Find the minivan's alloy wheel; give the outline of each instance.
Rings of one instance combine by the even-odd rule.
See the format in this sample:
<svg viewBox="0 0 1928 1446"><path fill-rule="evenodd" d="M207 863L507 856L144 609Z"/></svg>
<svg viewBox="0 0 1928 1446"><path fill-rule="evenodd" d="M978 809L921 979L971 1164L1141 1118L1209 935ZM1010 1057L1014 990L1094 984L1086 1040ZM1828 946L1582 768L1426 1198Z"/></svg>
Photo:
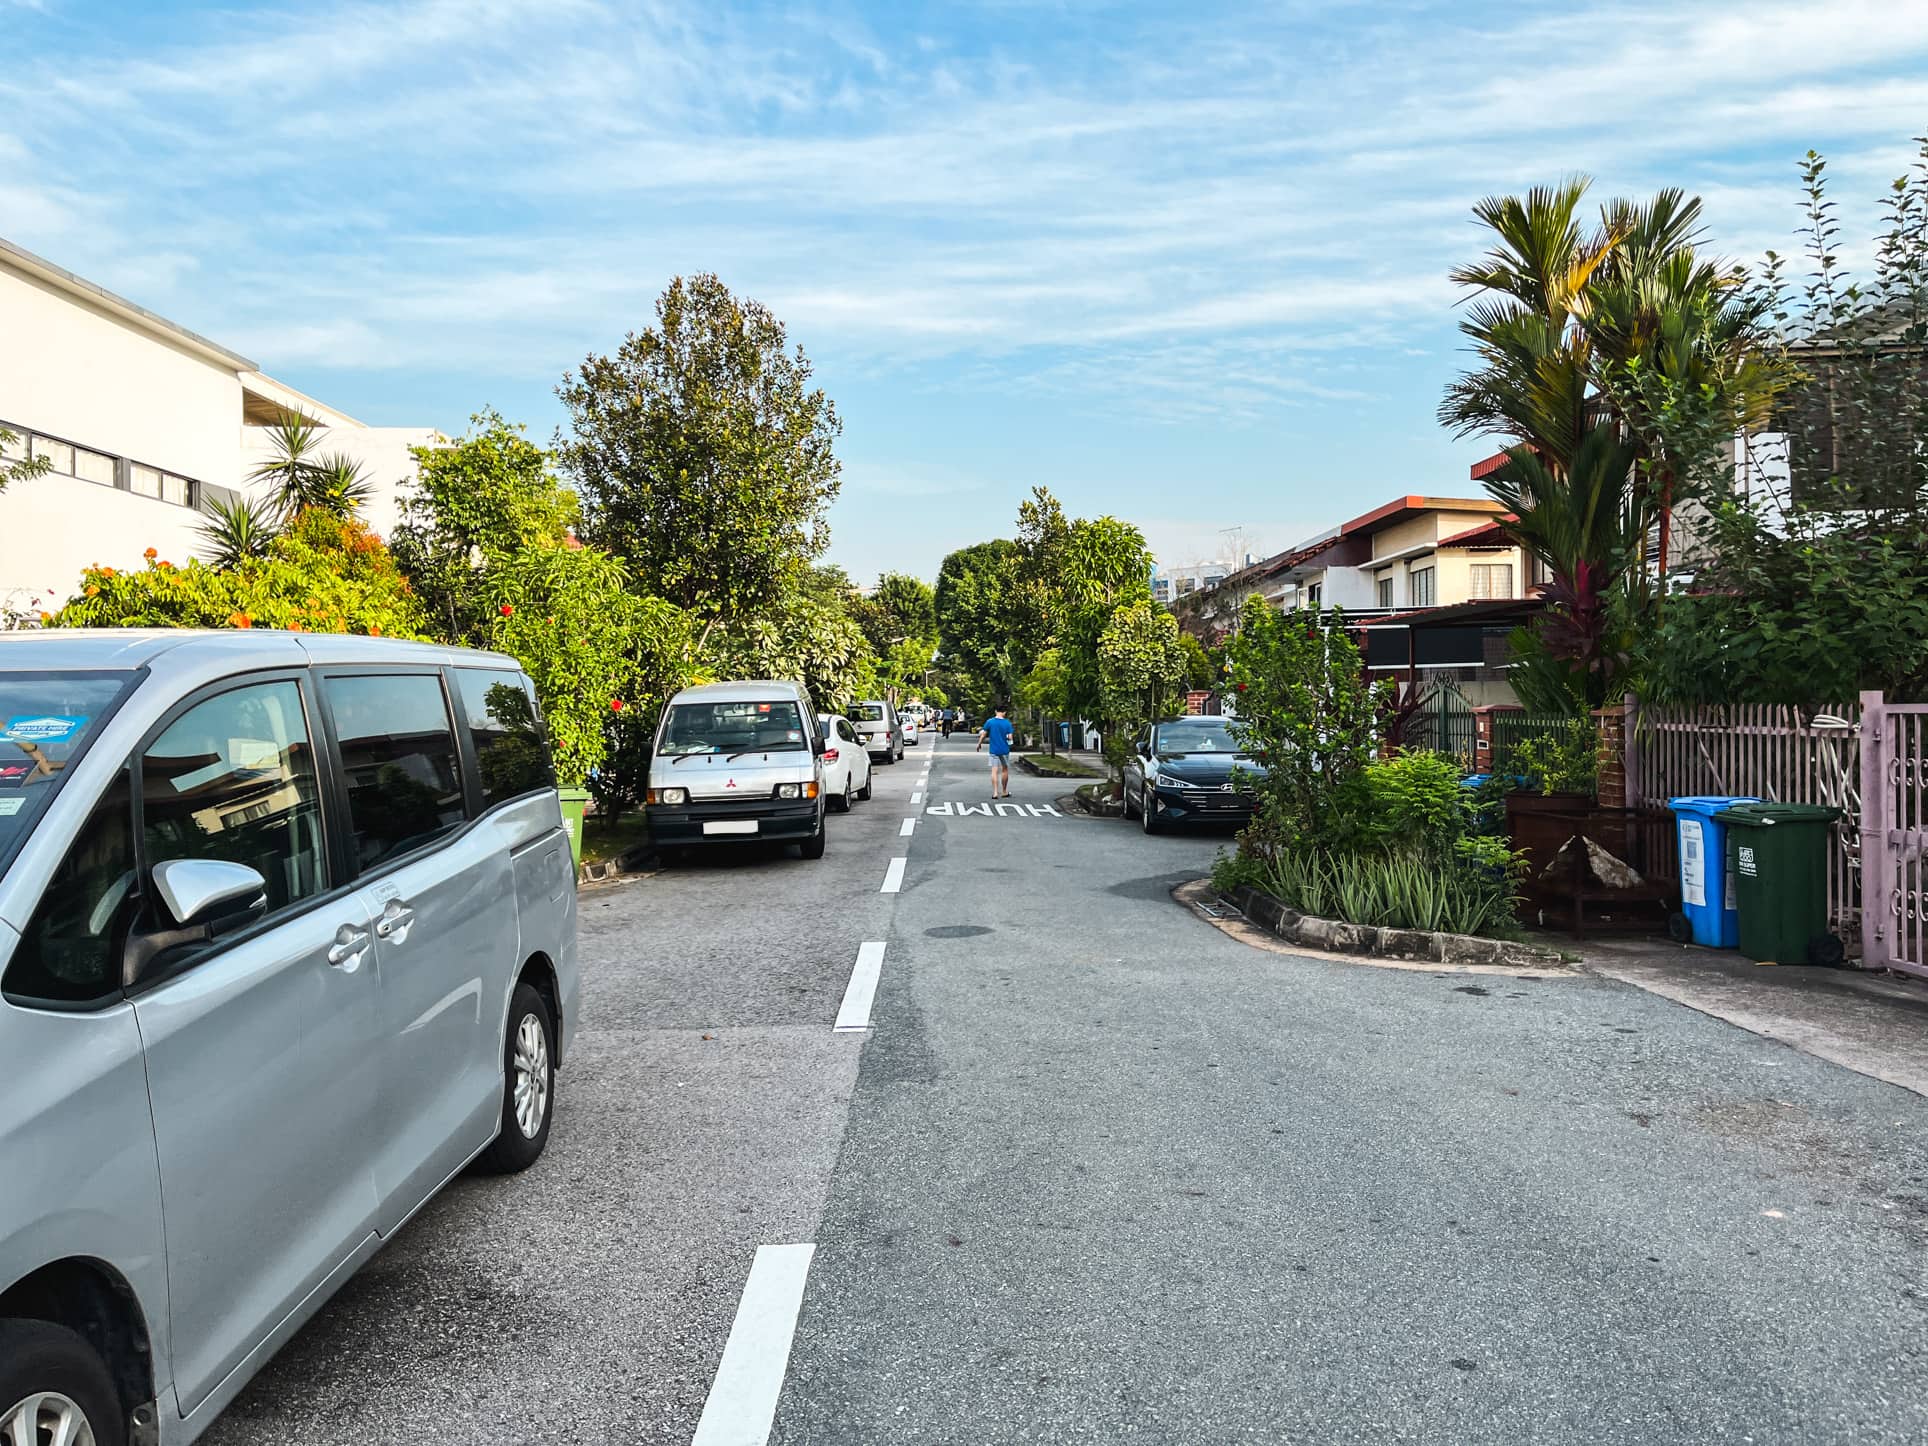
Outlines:
<svg viewBox="0 0 1928 1446"><path fill-rule="evenodd" d="M550 1065L547 1038L542 1022L532 1014L524 1016L518 1027L512 1065L514 1071L513 1096L517 1124L525 1138L535 1139L547 1119L550 1084Z"/></svg>
<svg viewBox="0 0 1928 1446"><path fill-rule="evenodd" d="M77 1403L57 1392L44 1392L31 1395L7 1409L0 1417L0 1443L10 1446L96 1446L96 1437L91 1424Z"/></svg>
<svg viewBox="0 0 1928 1446"><path fill-rule="evenodd" d="M108 1371L99 1354L75 1330L40 1320L0 1319L0 1446L126 1446L126 1419Z"/></svg>
<svg viewBox="0 0 1928 1446"><path fill-rule="evenodd" d="M476 1162L479 1169L493 1173L511 1173L528 1168L542 1155L553 1120L555 1096L555 1025L546 999L526 981L517 984L511 1001L508 1036L504 1053L502 1117L496 1139Z"/></svg>

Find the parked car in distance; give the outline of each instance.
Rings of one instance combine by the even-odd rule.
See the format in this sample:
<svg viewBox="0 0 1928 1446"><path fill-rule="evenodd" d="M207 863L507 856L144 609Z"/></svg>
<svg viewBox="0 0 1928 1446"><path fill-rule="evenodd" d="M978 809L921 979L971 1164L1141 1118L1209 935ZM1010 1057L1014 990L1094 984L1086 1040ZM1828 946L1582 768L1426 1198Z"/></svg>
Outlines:
<svg viewBox="0 0 1928 1446"><path fill-rule="evenodd" d="M1235 776L1263 771L1242 750L1232 727L1224 717L1188 716L1156 722L1139 737L1123 768L1123 794L1127 816L1138 816L1146 833L1158 833L1171 824L1243 824L1248 822L1257 803L1247 784Z"/></svg>
<svg viewBox="0 0 1928 1446"><path fill-rule="evenodd" d="M866 700L852 705L848 713L872 758L887 763L899 762L904 755L906 745L901 720L894 706L887 700Z"/></svg>
<svg viewBox="0 0 1928 1446"><path fill-rule="evenodd" d="M555 1072L577 1031L576 876L533 686L511 657L358 637L241 630L0 634L0 1053L9 1081L0 1099L0 1207L0 1441L182 1444L196 1439L266 1361L445 1183L467 1166L520 1171L542 1155L555 1113Z"/></svg>
<svg viewBox="0 0 1928 1446"><path fill-rule="evenodd" d="M848 719L840 715L819 715L818 721L823 743L823 790L829 807L848 813L856 800L868 801L872 795L871 760L862 740Z"/></svg>
<svg viewBox="0 0 1928 1446"><path fill-rule="evenodd" d="M904 738L906 746L917 746L920 736L920 722L914 713L903 714L901 719Z"/></svg>
<svg viewBox="0 0 1928 1446"><path fill-rule="evenodd" d="M820 859L825 851L824 739L813 721L817 716L805 689L794 681L755 680L704 685L683 690L671 699L658 725L645 805L652 839L665 852L698 846L744 842L757 839L795 842L803 859Z"/></svg>

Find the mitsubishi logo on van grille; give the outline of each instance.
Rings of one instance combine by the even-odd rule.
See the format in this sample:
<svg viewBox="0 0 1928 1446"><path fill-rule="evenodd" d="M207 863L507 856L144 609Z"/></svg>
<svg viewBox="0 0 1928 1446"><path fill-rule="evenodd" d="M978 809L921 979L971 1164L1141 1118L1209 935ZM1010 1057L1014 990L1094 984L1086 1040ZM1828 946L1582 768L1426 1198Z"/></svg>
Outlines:
<svg viewBox="0 0 1928 1446"><path fill-rule="evenodd" d="M725 789L736 789L735 779L731 778L726 780Z"/></svg>

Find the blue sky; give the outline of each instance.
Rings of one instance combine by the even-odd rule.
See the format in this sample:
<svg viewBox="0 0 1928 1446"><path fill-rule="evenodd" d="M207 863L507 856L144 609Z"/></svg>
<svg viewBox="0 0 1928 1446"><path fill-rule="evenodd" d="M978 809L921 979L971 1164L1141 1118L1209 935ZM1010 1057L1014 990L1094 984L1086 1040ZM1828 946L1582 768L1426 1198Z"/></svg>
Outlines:
<svg viewBox="0 0 1928 1446"><path fill-rule="evenodd" d="M1273 551L1402 492L1461 493L1480 448L1440 433L1433 407L1459 360L1447 268L1480 248L1467 211L1479 196L1585 171L1601 197L1677 183L1705 196L1721 250L1747 258L1790 243L1800 154L1823 149L1852 233L1866 235L1876 199L1928 124L1928 4L1842 0L1729 4L1209 3L668 4L668 0L413 0L226 8L160 1L0 0L0 234L251 356L268 372L372 422L456 429L488 403L547 439L560 419L553 388L562 371L642 325L668 276L706 268L773 307L808 351L846 421L832 557L863 578L895 566L930 576L949 548L1009 531L1019 497L1045 482L1077 513L1127 516L1174 562L1211 556L1221 528L1244 527L1248 547Z"/></svg>

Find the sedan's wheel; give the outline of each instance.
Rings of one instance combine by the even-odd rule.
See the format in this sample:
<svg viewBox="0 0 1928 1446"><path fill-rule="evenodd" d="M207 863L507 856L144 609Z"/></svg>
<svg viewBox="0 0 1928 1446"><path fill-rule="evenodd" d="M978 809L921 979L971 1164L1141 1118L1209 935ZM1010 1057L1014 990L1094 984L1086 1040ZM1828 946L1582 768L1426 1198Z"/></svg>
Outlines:
<svg viewBox="0 0 1928 1446"><path fill-rule="evenodd" d="M1157 802L1155 793L1147 789L1140 792L1139 803L1139 814L1143 831L1147 835L1160 834L1164 829L1164 824L1157 816Z"/></svg>
<svg viewBox="0 0 1928 1446"><path fill-rule="evenodd" d="M1125 818L1129 819L1135 816L1136 810L1133 794L1129 788L1125 788L1122 793L1122 810Z"/></svg>
<svg viewBox="0 0 1928 1446"><path fill-rule="evenodd" d="M552 1120L555 1063L554 1026L546 1001L532 986L521 982L513 994L505 1058L502 1115L499 1135L478 1161L478 1168L489 1173L512 1173L525 1169L543 1154Z"/></svg>
<svg viewBox="0 0 1928 1446"><path fill-rule="evenodd" d="M847 813L852 811L854 804L854 791L851 779L847 776L840 803L840 811Z"/></svg>
<svg viewBox="0 0 1928 1446"><path fill-rule="evenodd" d="M67 1328L40 1321L0 1320L0 1446L125 1446L125 1419L104 1362L82 1337Z"/></svg>

